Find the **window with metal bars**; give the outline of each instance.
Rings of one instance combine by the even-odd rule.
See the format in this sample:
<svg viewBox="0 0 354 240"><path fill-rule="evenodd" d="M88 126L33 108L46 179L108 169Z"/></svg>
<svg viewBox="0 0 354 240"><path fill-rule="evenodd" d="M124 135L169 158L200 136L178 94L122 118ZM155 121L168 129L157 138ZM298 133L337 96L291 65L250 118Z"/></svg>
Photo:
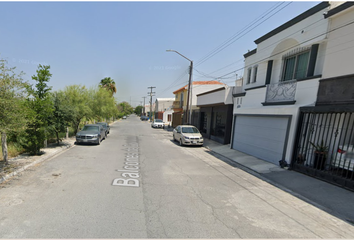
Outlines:
<svg viewBox="0 0 354 240"><path fill-rule="evenodd" d="M310 54L310 50L293 55L284 58L284 64L282 77L282 81L292 80L305 78L307 73L309 62Z"/></svg>

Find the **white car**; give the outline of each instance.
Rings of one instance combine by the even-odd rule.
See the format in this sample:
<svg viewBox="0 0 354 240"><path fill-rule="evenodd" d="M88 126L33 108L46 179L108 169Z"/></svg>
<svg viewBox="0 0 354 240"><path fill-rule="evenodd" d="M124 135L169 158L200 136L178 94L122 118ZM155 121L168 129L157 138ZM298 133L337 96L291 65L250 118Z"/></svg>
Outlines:
<svg viewBox="0 0 354 240"><path fill-rule="evenodd" d="M178 141L181 146L184 145L196 145L203 146L203 138L199 131L195 126L189 125L178 125L173 131L173 139L174 141Z"/></svg>
<svg viewBox="0 0 354 240"><path fill-rule="evenodd" d="M164 122L160 119L156 119L151 123L151 127L154 128L163 128L164 126Z"/></svg>

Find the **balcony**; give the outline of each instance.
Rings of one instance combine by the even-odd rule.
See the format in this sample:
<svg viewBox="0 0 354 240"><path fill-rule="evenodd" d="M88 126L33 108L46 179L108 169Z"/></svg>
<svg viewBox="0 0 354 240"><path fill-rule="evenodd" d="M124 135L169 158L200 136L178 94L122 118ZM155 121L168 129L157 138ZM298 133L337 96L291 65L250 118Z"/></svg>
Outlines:
<svg viewBox="0 0 354 240"><path fill-rule="evenodd" d="M285 81L273 84L271 84L267 85L265 102L261 104L265 105L263 106L272 105L288 105L295 104L295 98L297 82L296 80L292 80L290 81Z"/></svg>
<svg viewBox="0 0 354 240"><path fill-rule="evenodd" d="M174 101L172 107L174 109L178 109L183 107L183 102L179 101Z"/></svg>

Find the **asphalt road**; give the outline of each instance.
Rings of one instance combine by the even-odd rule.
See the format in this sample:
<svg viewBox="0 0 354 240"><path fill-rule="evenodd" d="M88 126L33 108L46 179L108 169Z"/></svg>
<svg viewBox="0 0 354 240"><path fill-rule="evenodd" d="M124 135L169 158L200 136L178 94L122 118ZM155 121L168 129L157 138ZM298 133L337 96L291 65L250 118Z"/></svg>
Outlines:
<svg viewBox="0 0 354 240"><path fill-rule="evenodd" d="M0 191L0 238L7 238L354 238L354 227L295 197L241 170L233 167L216 158L206 148L192 147L181 147L172 141L171 133L161 129L152 129L148 122L141 122L135 115L111 125L111 134L99 146L89 145L78 145L26 171L20 176L3 185Z"/></svg>

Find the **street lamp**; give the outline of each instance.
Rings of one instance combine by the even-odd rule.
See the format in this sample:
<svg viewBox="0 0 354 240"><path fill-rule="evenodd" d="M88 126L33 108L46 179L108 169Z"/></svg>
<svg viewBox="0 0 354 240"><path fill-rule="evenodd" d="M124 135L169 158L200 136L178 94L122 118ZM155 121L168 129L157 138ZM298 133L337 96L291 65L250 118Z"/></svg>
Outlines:
<svg viewBox="0 0 354 240"><path fill-rule="evenodd" d="M173 50L165 50L168 52L174 52L178 54L189 61L190 61L189 78L188 88L187 99L186 119L189 125L190 124L191 124L192 106L192 98L191 93L192 77L193 65L193 61L189 59L177 51ZM189 102L190 100L190 110L189 107ZM189 116L188 113L188 108L190 112L189 111ZM191 97L191 100L188 99Z"/></svg>

